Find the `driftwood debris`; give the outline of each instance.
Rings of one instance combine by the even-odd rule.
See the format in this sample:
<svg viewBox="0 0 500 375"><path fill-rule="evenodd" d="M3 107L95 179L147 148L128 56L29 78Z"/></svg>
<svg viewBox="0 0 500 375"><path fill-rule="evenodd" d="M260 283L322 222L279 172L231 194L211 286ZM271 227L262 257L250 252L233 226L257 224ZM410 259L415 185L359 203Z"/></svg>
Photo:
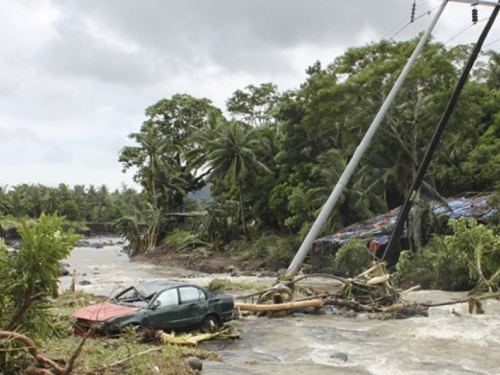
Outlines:
<svg viewBox="0 0 500 375"><path fill-rule="evenodd" d="M426 316L430 307L460 303L469 303L469 312L479 314L484 313L480 300L488 298L500 298L500 293L490 293L459 300L436 304L421 304L407 301L403 298L408 293L419 289L418 285L405 291L400 290L392 285L385 263L376 262L370 268L353 278L344 278L333 275L323 274L317 274L303 275L294 279L290 278L279 279L276 285L264 291L240 296L236 298L245 301L237 303L237 307L242 311L256 312L260 314L265 313L269 316L280 316L308 308L319 309L323 306L329 305L338 309L340 313L344 313L348 316L358 312L371 313L378 313L378 317L382 319L397 319L415 316ZM312 278L330 278L336 281L336 292L328 292L304 288L298 285L300 281ZM245 303L249 298L253 300L257 297L257 303Z"/></svg>
<svg viewBox="0 0 500 375"><path fill-rule="evenodd" d="M297 301L285 303L273 304L261 304L239 303L235 304L240 310L245 311L271 311L294 310L309 307L321 308L324 304L324 301L321 299L312 299L314 300L302 301Z"/></svg>
<svg viewBox="0 0 500 375"><path fill-rule="evenodd" d="M213 338L224 339L239 339L240 335L238 332L234 331L232 327L228 326L223 326L222 328L214 332L208 333L195 333L177 334L173 332L169 334L159 330L142 329L137 336L137 341L140 343L153 343L157 345L170 344L185 346L197 346L200 342L215 339Z"/></svg>

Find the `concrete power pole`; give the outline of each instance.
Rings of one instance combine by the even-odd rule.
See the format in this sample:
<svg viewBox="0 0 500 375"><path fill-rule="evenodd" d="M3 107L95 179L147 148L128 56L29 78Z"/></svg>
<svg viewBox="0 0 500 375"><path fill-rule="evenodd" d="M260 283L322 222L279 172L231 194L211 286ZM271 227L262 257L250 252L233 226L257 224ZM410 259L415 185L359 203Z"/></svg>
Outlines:
<svg viewBox="0 0 500 375"><path fill-rule="evenodd" d="M404 82L411 69L424 47L449 0L444 0L433 19L394 85L368 130L349 162L333 191L321 211L290 265L286 274L293 277L298 271L314 241L334 207L344 188L348 182L363 155L367 149L370 142Z"/></svg>

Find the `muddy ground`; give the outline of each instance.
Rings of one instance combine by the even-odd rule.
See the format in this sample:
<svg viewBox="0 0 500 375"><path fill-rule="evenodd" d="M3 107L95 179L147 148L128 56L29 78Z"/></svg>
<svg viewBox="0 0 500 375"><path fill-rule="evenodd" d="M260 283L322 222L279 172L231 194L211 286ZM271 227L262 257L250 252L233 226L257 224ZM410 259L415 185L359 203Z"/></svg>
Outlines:
<svg viewBox="0 0 500 375"><path fill-rule="evenodd" d="M164 265L172 267L178 267L200 272L209 273L245 272L279 271L279 265L266 263L266 260L244 260L232 257L228 254L220 253L209 253L203 250L194 249L184 250L180 250L175 247L169 247L161 246L144 254L139 254L131 257L131 261L138 262L145 262L157 265Z"/></svg>

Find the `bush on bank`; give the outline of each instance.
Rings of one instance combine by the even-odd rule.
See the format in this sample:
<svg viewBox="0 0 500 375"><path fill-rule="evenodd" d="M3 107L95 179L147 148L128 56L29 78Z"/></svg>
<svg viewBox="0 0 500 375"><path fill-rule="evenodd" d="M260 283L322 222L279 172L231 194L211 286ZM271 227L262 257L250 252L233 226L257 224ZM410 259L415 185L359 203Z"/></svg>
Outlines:
<svg viewBox="0 0 500 375"><path fill-rule="evenodd" d="M355 239L340 247L340 248L335 255L335 265L336 273L347 276L354 277L370 267L371 264L374 259L374 255L367 247L365 241L359 239Z"/></svg>
<svg viewBox="0 0 500 375"><path fill-rule="evenodd" d="M479 223L475 219L465 218L448 221L454 234L434 237L424 249L415 255L407 251L401 254L394 276L397 283L406 286L418 284L422 287L450 291L463 291L475 288L497 290L500 282L500 236L495 229Z"/></svg>

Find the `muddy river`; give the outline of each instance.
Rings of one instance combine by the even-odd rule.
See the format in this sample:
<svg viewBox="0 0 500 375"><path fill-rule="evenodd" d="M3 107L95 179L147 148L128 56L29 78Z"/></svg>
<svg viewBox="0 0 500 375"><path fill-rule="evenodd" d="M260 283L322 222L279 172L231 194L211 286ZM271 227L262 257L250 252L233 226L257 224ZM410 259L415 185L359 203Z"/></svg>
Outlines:
<svg viewBox="0 0 500 375"><path fill-rule="evenodd" d="M273 319L252 317L230 323L241 333L242 340L203 342L199 348L217 350L223 358L222 362L204 361L203 374L360 374L378 374L382 375L399 374L500 374L500 301L491 300L483 304L485 315L470 315L466 304L430 308L429 317L420 317L401 320L375 320L366 315L350 318L334 315L299 315L295 317ZM97 238L89 240L92 244L109 244L103 248L76 247L68 260L70 270L77 273L77 288L101 295L110 295L130 284L145 280L166 278L182 280L205 286L215 277L231 278L229 275L210 275L177 268L132 262L121 251L123 245L109 245L110 241L116 244L117 238ZM412 292L408 297L413 300L440 302L462 297L464 294L435 291ZM231 279L257 281L269 285L275 279L239 276ZM62 290L69 288L71 277L61 277Z"/></svg>

